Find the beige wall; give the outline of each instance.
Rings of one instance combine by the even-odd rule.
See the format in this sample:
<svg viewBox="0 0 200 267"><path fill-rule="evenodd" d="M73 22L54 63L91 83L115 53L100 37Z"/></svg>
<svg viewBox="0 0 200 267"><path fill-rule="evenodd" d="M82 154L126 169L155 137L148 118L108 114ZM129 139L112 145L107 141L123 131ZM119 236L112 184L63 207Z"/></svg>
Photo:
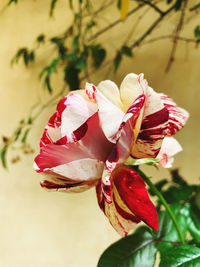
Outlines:
<svg viewBox="0 0 200 267"><path fill-rule="evenodd" d="M22 156L22 160L18 163L10 166L8 171L0 169L0 267L75 267L79 266L90 267L95 266L102 251L118 237L98 207L94 190L79 194L48 193L42 190L39 185L40 176L34 173L32 166L34 155ZM48 19L48 12L49 0L38 1L20 0L17 6L13 5L0 14L0 71L1 75L0 84L0 118L1 124L0 135L12 133L17 123L27 112L41 94L41 85L38 80L38 67L48 62L47 54L52 48L45 49L40 52L40 58L35 65L26 70L22 63L11 69L9 63L18 46L31 46L35 36L47 30L50 36L62 32L70 21L71 15L67 9L66 1L59 0L54 19ZM190 50L186 59L185 52L185 43L180 43L176 61L168 75L163 72L168 58L171 42L162 42L143 46L136 54L134 58L126 60L120 68L116 76L110 75L118 84L128 72L132 71L137 73L144 72L149 84L158 91L168 94L175 99L179 105L189 110L191 117L185 129L178 134L177 138L185 150L176 157L175 167L180 167L181 173L190 181L199 182L199 162L200 158L199 117L200 113L199 106L200 101L199 84L200 73L199 69L200 53L198 49L193 49L193 45L189 45ZM29 139L34 149L38 152L38 142L45 123L55 107L52 107L43 113L37 121ZM145 168L147 174L153 174L156 180L170 175L167 170L157 171L150 168ZM124 24L114 31L111 42L114 47L120 31L124 30ZM93 77L93 83L99 82L103 76L103 70ZM186 32L191 31L198 22L190 22L186 28ZM170 23L159 31L175 27L172 17ZM58 90L62 85L61 78L55 81ZM8 1L4 0L0 2L0 9ZM110 14L104 14L105 18L110 20ZM11 152L12 156L17 154L16 150ZM111 40L108 34L105 38Z"/></svg>

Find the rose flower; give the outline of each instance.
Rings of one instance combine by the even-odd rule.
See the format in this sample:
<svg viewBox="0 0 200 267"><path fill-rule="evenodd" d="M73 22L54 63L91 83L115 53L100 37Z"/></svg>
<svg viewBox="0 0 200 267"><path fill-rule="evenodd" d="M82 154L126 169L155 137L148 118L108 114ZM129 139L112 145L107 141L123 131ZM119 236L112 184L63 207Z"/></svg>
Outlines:
<svg viewBox="0 0 200 267"><path fill-rule="evenodd" d="M136 171L127 167L124 162L130 157L135 159L148 158L159 158L161 167L171 167L173 160L173 155L181 150L181 146L172 136L183 127L188 117L188 113L184 109L177 107L173 100L165 95L156 93L147 83L142 74L129 74L124 79L119 90L116 84L108 80L102 82L96 87L92 84L86 84L85 90L79 90L71 92L58 103L56 111L49 120L40 142L40 153L35 159L35 168L37 172L42 174L45 178L41 186L50 190L70 192L80 192L96 186L97 198L100 207L108 218L111 224L121 236L125 236L132 229L134 224L142 221L154 229L158 230L158 216L155 208L149 197L143 180Z"/></svg>

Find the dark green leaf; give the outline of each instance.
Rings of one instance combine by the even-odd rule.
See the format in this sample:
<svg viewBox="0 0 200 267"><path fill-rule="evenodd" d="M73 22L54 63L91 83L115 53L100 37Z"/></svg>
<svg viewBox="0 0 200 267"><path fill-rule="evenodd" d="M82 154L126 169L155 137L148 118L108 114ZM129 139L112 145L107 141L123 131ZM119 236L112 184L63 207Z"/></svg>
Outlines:
<svg viewBox="0 0 200 267"><path fill-rule="evenodd" d="M154 235L158 238L162 238L166 236L171 230L173 223L171 219L171 218L166 210L162 211L160 211L158 215L159 215L159 229L158 231L154 231Z"/></svg>
<svg viewBox="0 0 200 267"><path fill-rule="evenodd" d="M30 130L30 128L27 128L29 129L25 129L27 130L25 131L21 141L22 141L22 143L26 144L26 139L27 141L28 134Z"/></svg>
<svg viewBox="0 0 200 267"><path fill-rule="evenodd" d="M132 57L133 56L131 48L127 46L122 46L121 53L129 57Z"/></svg>
<svg viewBox="0 0 200 267"><path fill-rule="evenodd" d="M185 0L177 0L175 6L175 10L178 11L181 7L181 6L184 1Z"/></svg>
<svg viewBox="0 0 200 267"><path fill-rule="evenodd" d="M32 124L33 121L31 117L29 117L28 120L27 124L28 122L28 124Z"/></svg>
<svg viewBox="0 0 200 267"><path fill-rule="evenodd" d="M119 67L120 63L121 63L122 57L121 53L119 52L115 58L114 61L114 72L116 72Z"/></svg>
<svg viewBox="0 0 200 267"><path fill-rule="evenodd" d="M70 90L75 90L79 88L80 81L79 80L79 73L80 71L73 65L68 65L65 69L65 80L68 84L70 88Z"/></svg>
<svg viewBox="0 0 200 267"><path fill-rule="evenodd" d="M79 35L76 35L73 40L72 46L74 51L76 52L79 51Z"/></svg>
<svg viewBox="0 0 200 267"><path fill-rule="evenodd" d="M2 149L1 149L0 153L2 166L5 168L7 168L6 158L6 154L8 149L8 145L6 143Z"/></svg>
<svg viewBox="0 0 200 267"><path fill-rule="evenodd" d="M169 4L172 3L173 0L167 0L168 5Z"/></svg>
<svg viewBox="0 0 200 267"><path fill-rule="evenodd" d="M197 25L194 30L194 34L195 38L199 39L200 37L200 25Z"/></svg>
<svg viewBox="0 0 200 267"><path fill-rule="evenodd" d="M118 0L117 3L117 7L120 11L121 7L121 0Z"/></svg>
<svg viewBox="0 0 200 267"><path fill-rule="evenodd" d="M31 51L29 54L29 61L32 61L33 62L35 58L35 54L34 51Z"/></svg>
<svg viewBox="0 0 200 267"><path fill-rule="evenodd" d="M181 186L187 185L187 182L183 179L184 178L180 176L179 171L178 169L175 169L170 171L171 172L172 180L173 182Z"/></svg>
<svg viewBox="0 0 200 267"><path fill-rule="evenodd" d="M141 227L133 234L121 239L115 243L105 250L103 254L102 254L98 263L98 267L152 267L155 262L155 258L157 250L152 236L147 227Z"/></svg>
<svg viewBox="0 0 200 267"><path fill-rule="evenodd" d="M51 0L50 11L49 16L52 17L53 15L53 11L54 13L55 6L57 2L57 0Z"/></svg>
<svg viewBox="0 0 200 267"><path fill-rule="evenodd" d="M52 89L50 81L50 77L47 75L46 78L45 76L44 85L47 89L50 94L51 94L53 90Z"/></svg>
<svg viewBox="0 0 200 267"><path fill-rule="evenodd" d="M190 245L182 245L178 246L175 246L166 251L165 253L161 255L161 261L159 266L162 267L196 267L200 266L200 248Z"/></svg>
<svg viewBox="0 0 200 267"><path fill-rule="evenodd" d="M193 186L187 185L185 186L180 186L182 187L176 186L171 186L164 192L163 193L164 197L167 201L168 203L172 203L181 201L185 201L190 198L193 192L194 188Z"/></svg>
<svg viewBox="0 0 200 267"><path fill-rule="evenodd" d="M102 45L97 45L95 46L91 46L91 52L93 53L91 53L93 61L93 64L95 68L99 68L105 59L106 55L106 51L105 49L100 46Z"/></svg>
<svg viewBox="0 0 200 267"><path fill-rule="evenodd" d="M87 24L87 29L91 29L92 27L96 26L96 22L94 21L92 21Z"/></svg>
<svg viewBox="0 0 200 267"><path fill-rule="evenodd" d="M45 36L46 35L42 34L38 36L36 40L38 43L44 43L45 41Z"/></svg>
<svg viewBox="0 0 200 267"><path fill-rule="evenodd" d="M165 179L163 180L162 180L158 182L155 184L156 188L160 191L162 191L163 186L167 184L168 182L169 181ZM151 190L149 188L149 193L153 196L156 194Z"/></svg>
<svg viewBox="0 0 200 267"><path fill-rule="evenodd" d="M70 54L66 54L65 53L64 58L69 59L73 61L76 61L77 59L76 55L73 53L68 53Z"/></svg>

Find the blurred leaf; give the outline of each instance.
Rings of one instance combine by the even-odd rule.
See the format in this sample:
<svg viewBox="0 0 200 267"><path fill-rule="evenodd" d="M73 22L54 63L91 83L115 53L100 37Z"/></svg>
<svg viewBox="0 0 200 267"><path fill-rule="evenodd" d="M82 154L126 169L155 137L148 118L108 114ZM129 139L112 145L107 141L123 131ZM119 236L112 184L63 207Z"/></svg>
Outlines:
<svg viewBox="0 0 200 267"><path fill-rule="evenodd" d="M109 267L113 266L124 267L153 267L155 262L156 253L157 251L153 236L152 235L147 227L139 227L135 233L119 240L106 249L100 258L98 263L98 267Z"/></svg>
<svg viewBox="0 0 200 267"><path fill-rule="evenodd" d="M93 20L87 24L87 29L91 29L92 27L96 26L96 22Z"/></svg>
<svg viewBox="0 0 200 267"><path fill-rule="evenodd" d="M28 134L30 130L30 128L27 128L29 129L25 129L27 130L25 131L21 141L22 141L22 143L26 144L26 139L27 141Z"/></svg>
<svg viewBox="0 0 200 267"><path fill-rule="evenodd" d="M120 11L121 19L124 20L126 19L129 9L129 4L130 0L121 0L120 3Z"/></svg>
<svg viewBox="0 0 200 267"><path fill-rule="evenodd" d="M6 168L7 168L6 158L6 154L8 149L8 145L6 143L1 150L0 152L1 162L3 167Z"/></svg>
<svg viewBox="0 0 200 267"><path fill-rule="evenodd" d="M168 4L172 3L173 0L167 0L167 4Z"/></svg>
<svg viewBox="0 0 200 267"><path fill-rule="evenodd" d="M33 121L31 117L29 117L28 120L27 124L28 122L28 124L32 124Z"/></svg>
<svg viewBox="0 0 200 267"><path fill-rule="evenodd" d="M86 63L84 59L80 58L80 60L79 58L75 66L78 70L82 70L86 69Z"/></svg>
<svg viewBox="0 0 200 267"><path fill-rule="evenodd" d="M50 77L47 75L44 80L44 85L47 89L50 94L52 94L52 90L53 92L50 81Z"/></svg>
<svg viewBox="0 0 200 267"><path fill-rule="evenodd" d="M65 80L68 84L70 88L70 90L74 90L79 89L80 82L79 79L79 74L80 70L79 70L73 65L68 65L65 69Z"/></svg>
<svg viewBox="0 0 200 267"><path fill-rule="evenodd" d="M18 0L9 0L8 5L9 5L13 3L17 4L18 2Z"/></svg>
<svg viewBox="0 0 200 267"><path fill-rule="evenodd" d="M161 193L162 191L163 186L167 184L169 181L166 179L164 179L156 183L155 184L156 187ZM155 193L150 189L149 188L149 193L153 196L155 196Z"/></svg>
<svg viewBox="0 0 200 267"><path fill-rule="evenodd" d="M98 45L93 46L89 47L91 48L91 52L93 53L91 53L93 61L93 64L95 68L99 68L105 59L106 55L106 50L98 44Z"/></svg>
<svg viewBox="0 0 200 267"><path fill-rule="evenodd" d="M122 57L121 52L118 52L118 53L115 58L114 61L114 72L116 72L119 67L120 63L121 63Z"/></svg>
<svg viewBox="0 0 200 267"><path fill-rule="evenodd" d="M45 36L46 35L42 34L38 36L36 40L38 43L44 43L45 41Z"/></svg>
<svg viewBox="0 0 200 267"><path fill-rule="evenodd" d="M69 0L69 5L71 9L73 9L73 5L72 0Z"/></svg>
<svg viewBox="0 0 200 267"><path fill-rule="evenodd" d="M66 54L65 53L64 58L69 59L73 61L76 61L77 60L77 56L73 53L68 53L70 54Z"/></svg>
<svg viewBox="0 0 200 267"><path fill-rule="evenodd" d="M14 133L14 141L17 141L21 133L22 129L20 126Z"/></svg>
<svg viewBox="0 0 200 267"><path fill-rule="evenodd" d="M76 35L73 40L72 46L74 51L77 52L79 51L79 35Z"/></svg>
<svg viewBox="0 0 200 267"><path fill-rule="evenodd" d="M127 46L122 46L121 53L129 57L132 57L133 56L131 48Z"/></svg>
<svg viewBox="0 0 200 267"><path fill-rule="evenodd" d="M175 267L179 266L184 267L195 267L200 266L200 248L190 245L181 245L179 246L175 246L166 251L165 253L161 255L161 261L159 266L162 267Z"/></svg>
<svg viewBox="0 0 200 267"><path fill-rule="evenodd" d="M120 11L121 7L121 0L118 0L117 3L117 7Z"/></svg>
<svg viewBox="0 0 200 267"><path fill-rule="evenodd" d="M200 37L200 25L197 25L194 30L194 34L195 38L199 39Z"/></svg>
<svg viewBox="0 0 200 267"><path fill-rule="evenodd" d="M184 1L185 0L177 0L175 6L175 10L178 11L181 7L181 6Z"/></svg>
<svg viewBox="0 0 200 267"><path fill-rule="evenodd" d="M50 11L49 16L52 17L53 15L53 11L54 13L55 6L57 2L57 0L51 0Z"/></svg>
<svg viewBox="0 0 200 267"><path fill-rule="evenodd" d="M185 201L191 197L195 188L194 186L187 185L185 186L170 186L167 190L162 193L164 197L168 203L172 203L181 201Z"/></svg>
<svg viewBox="0 0 200 267"><path fill-rule="evenodd" d="M179 170L177 169L172 170L170 172L172 177L172 181L177 184L181 186L183 186L187 185L187 182L183 179L184 178L179 175Z"/></svg>

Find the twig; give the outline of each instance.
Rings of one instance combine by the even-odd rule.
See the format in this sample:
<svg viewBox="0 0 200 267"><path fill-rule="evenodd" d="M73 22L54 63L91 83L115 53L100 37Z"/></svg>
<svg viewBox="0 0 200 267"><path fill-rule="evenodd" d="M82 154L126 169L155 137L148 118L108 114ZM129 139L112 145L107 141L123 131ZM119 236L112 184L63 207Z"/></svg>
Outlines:
<svg viewBox="0 0 200 267"><path fill-rule="evenodd" d="M176 50L178 43L178 39L179 35L184 23L185 10L187 5L188 0L185 0L181 11L181 14L179 22L176 28L175 36L173 40L173 44L169 59L166 67L165 72L169 72L170 69L174 61L175 57Z"/></svg>
<svg viewBox="0 0 200 267"><path fill-rule="evenodd" d="M164 13L163 11L158 8L158 7L148 0L138 0L138 1L150 6L152 8L161 15Z"/></svg>
<svg viewBox="0 0 200 267"><path fill-rule="evenodd" d="M188 10L193 11L194 11L198 9L199 7L200 9L200 3L199 3L195 5Z"/></svg>

